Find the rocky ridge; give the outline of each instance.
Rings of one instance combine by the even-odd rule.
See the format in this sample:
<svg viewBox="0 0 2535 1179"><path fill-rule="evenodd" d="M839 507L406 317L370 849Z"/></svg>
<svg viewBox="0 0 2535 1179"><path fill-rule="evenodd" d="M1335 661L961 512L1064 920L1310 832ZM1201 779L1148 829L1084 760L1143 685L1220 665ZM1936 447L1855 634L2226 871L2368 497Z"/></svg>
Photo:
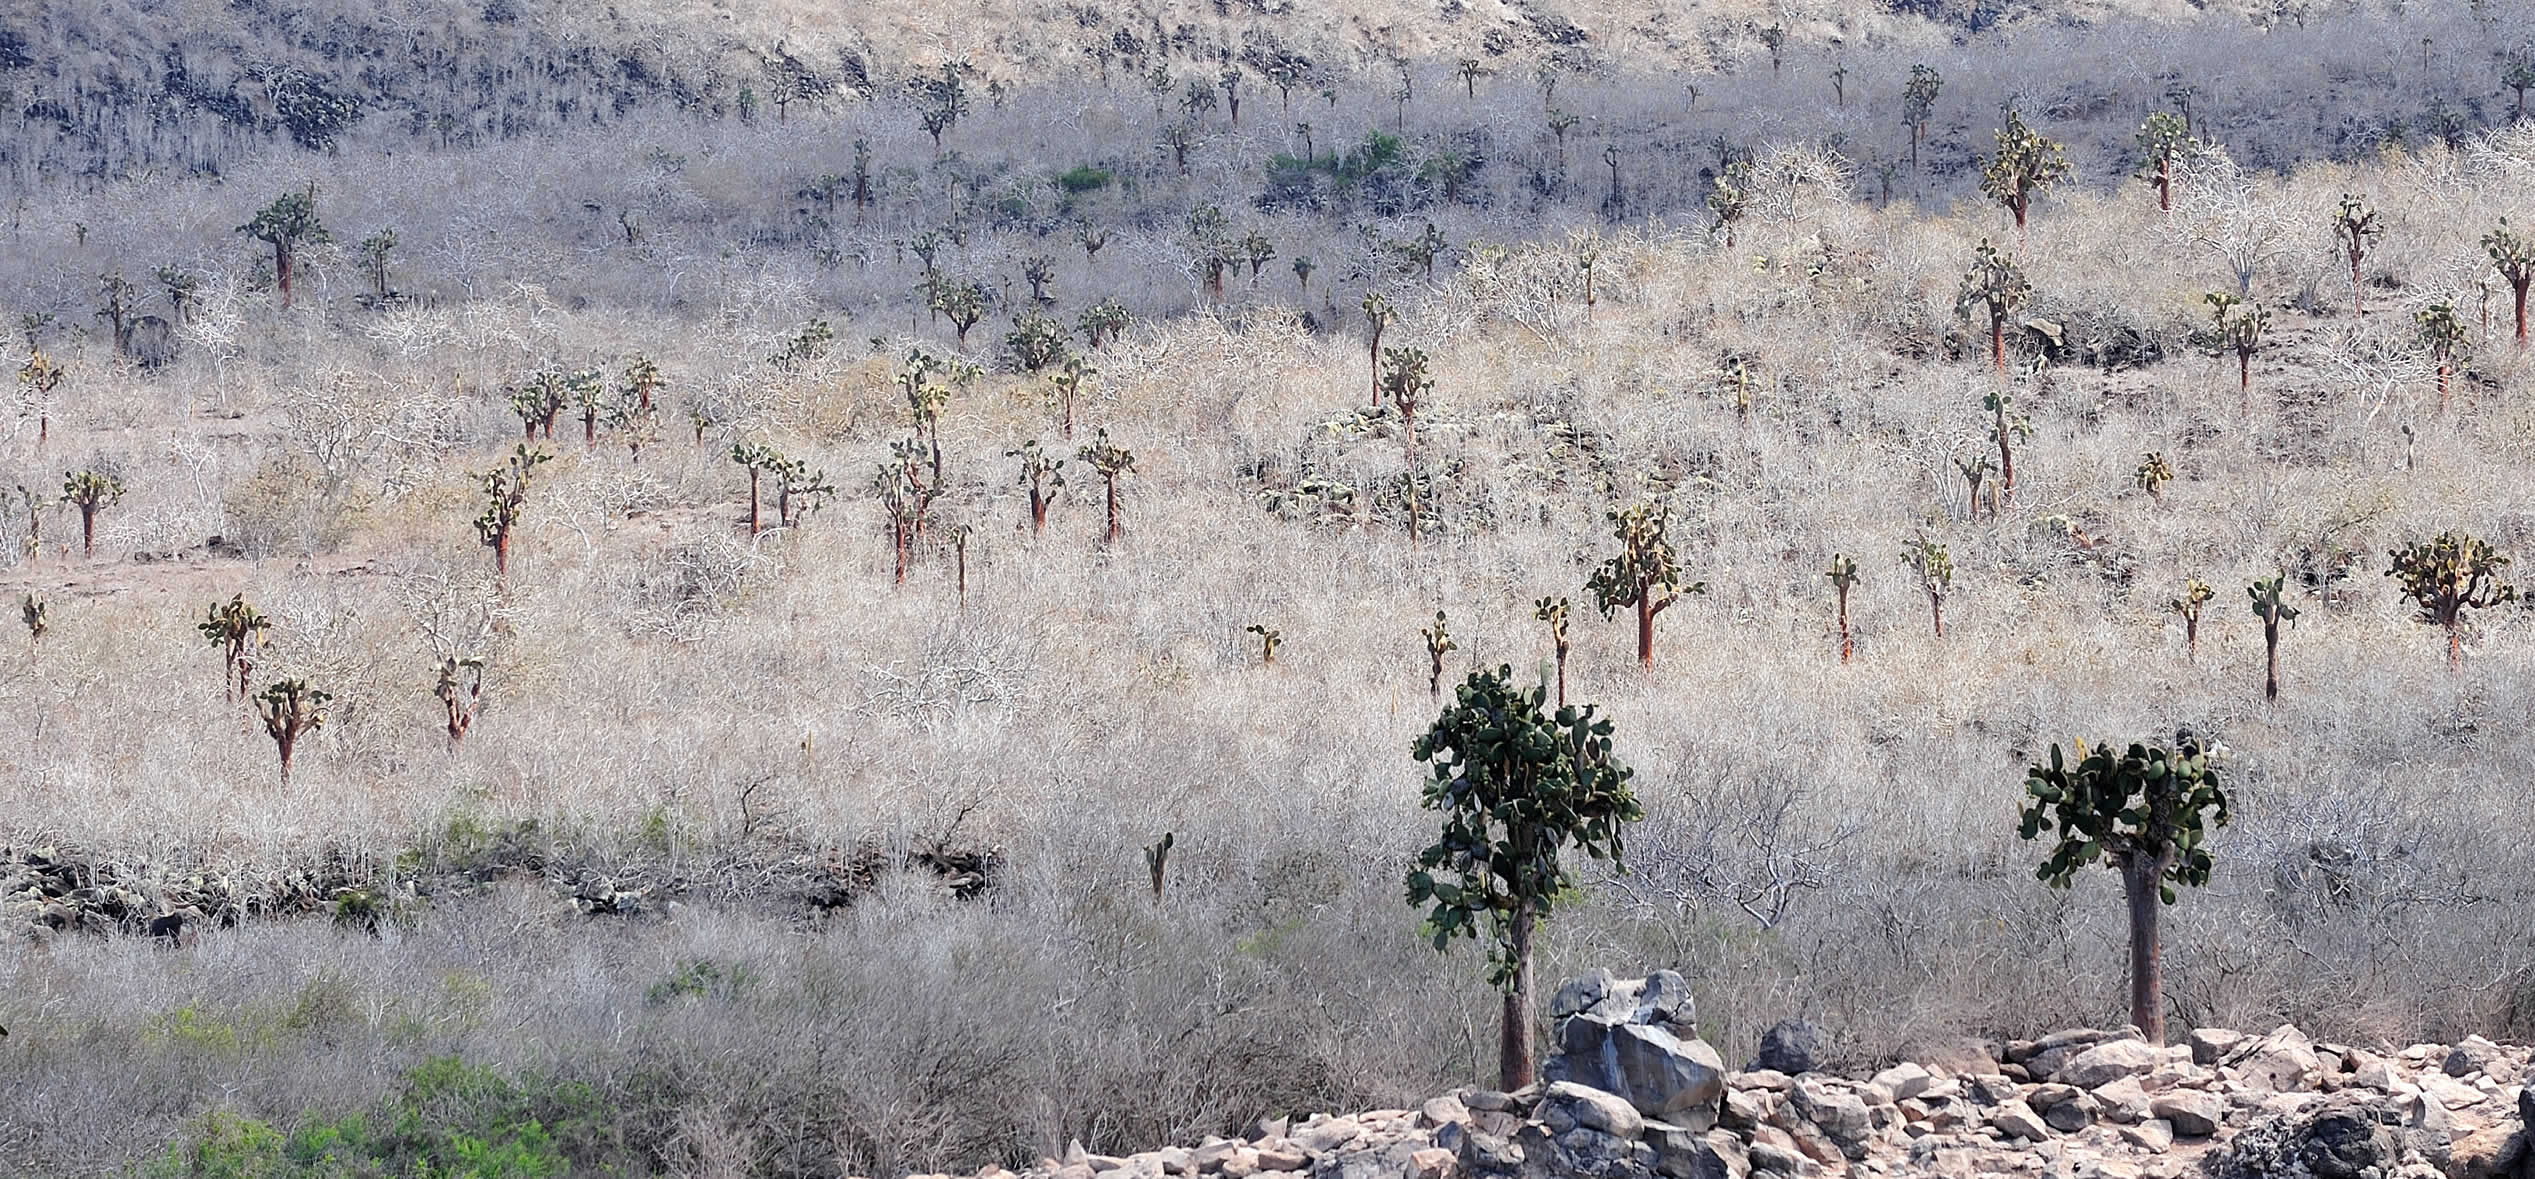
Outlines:
<svg viewBox="0 0 2535 1179"><path fill-rule="evenodd" d="M1511 1093L1463 1088L1410 1108L1261 1121L1253 1134L1112 1157L1072 1149L1018 1173L992 1166L976 1179L1549 1179L1731 1179L1922 1175L2134 1179L2535 1179L2530 1048L2469 1037L2460 1044L2364 1047L2315 1041L2291 1025L2260 1035L2203 1027L2173 1046L2150 1045L2134 1030L2071 1029L2028 1042L1951 1044L1862 1077L1818 1072L1816 1030L1797 1021L1772 1028L1751 1068L1726 1072L1714 1048L1699 1039L1686 983L1661 970L1639 980L1600 974L1567 982L1552 1003L1553 1036L1541 1083Z"/></svg>

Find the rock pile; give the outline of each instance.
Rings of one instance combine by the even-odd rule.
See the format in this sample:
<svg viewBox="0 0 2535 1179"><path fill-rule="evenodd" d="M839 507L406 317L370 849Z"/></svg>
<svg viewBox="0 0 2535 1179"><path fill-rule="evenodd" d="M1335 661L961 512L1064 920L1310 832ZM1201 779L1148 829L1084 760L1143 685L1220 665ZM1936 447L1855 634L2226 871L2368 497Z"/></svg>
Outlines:
<svg viewBox="0 0 2535 1179"><path fill-rule="evenodd" d="M1074 1150L1026 1170L1021 1179L1160 1179L1170 1176L1257 1179L1760 1179L1850 1176L2032 1176L2043 1179L2436 1179L2535 1179L2530 1049L2471 1037L2461 1044L2366 1048L2315 1041L2288 1025L2261 1036L2199 1028L2182 1045L2150 1046L2129 1030L2078 1029L2001 1046L1955 1046L1860 1077L1757 1067L1730 1073L1697 1034L1693 1006L1679 976L1663 971L1628 981L1601 974L1564 984L1552 1004L1554 1036L1542 1083L1514 1093L1466 1089L1407 1108L1263 1122L1253 1135L1112 1158ZM1781 1025L1755 1064L1811 1063L1819 1047L1809 1026ZM980 1179L1010 1179L1011 1173L991 1167Z"/></svg>

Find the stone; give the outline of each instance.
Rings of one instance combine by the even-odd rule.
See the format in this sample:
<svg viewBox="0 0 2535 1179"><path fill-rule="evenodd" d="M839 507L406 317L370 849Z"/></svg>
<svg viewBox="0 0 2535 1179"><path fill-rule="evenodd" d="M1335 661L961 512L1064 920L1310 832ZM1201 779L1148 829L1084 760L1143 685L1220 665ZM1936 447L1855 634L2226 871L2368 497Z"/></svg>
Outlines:
<svg viewBox="0 0 2535 1179"><path fill-rule="evenodd" d="M1363 1127L1352 1118L1329 1118L1292 1130L1289 1136L1293 1143L1312 1155L1326 1155L1340 1151L1354 1143L1364 1135Z"/></svg>
<svg viewBox="0 0 2535 1179"><path fill-rule="evenodd" d="M1194 1172L1192 1153L1188 1148L1176 1147L1165 1147L1152 1153L1162 1173L1166 1175L1186 1175Z"/></svg>
<svg viewBox="0 0 2535 1179"><path fill-rule="evenodd" d="M1786 1074L1775 1070L1757 1069L1740 1072L1730 1073L1726 1079L1730 1088L1771 1092L1785 1092L1792 1086L1792 1078Z"/></svg>
<svg viewBox="0 0 2535 1179"><path fill-rule="evenodd" d="M2518 1100L2519 1117L2522 1123L2535 1132L2535 1067L2531 1067L2527 1083L2522 1087Z"/></svg>
<svg viewBox="0 0 2535 1179"><path fill-rule="evenodd" d="M1326 1155L1314 1162L1309 1173L1312 1179L1406 1179L1407 1162L1405 1157L1394 1159L1387 1150L1356 1150Z"/></svg>
<svg viewBox="0 0 2535 1179"><path fill-rule="evenodd" d="M1580 1126L1555 1137L1551 1144L1549 1174L1559 1176L1582 1176L1594 1179L1652 1179L1654 1156L1652 1148L1627 1137Z"/></svg>
<svg viewBox="0 0 2535 1179"><path fill-rule="evenodd" d="M2061 1103L2076 1100L2083 1096L2084 1092L2076 1087L2054 1083L2037 1086L2023 1096L2026 1102L2038 1111L2045 1111Z"/></svg>
<svg viewBox="0 0 2535 1179"><path fill-rule="evenodd" d="M2211 1028L2196 1028L2189 1033L2188 1042L2194 1063L2206 1067L2216 1065L2246 1039L2242 1034L2229 1029Z"/></svg>
<svg viewBox="0 0 2535 1179"><path fill-rule="evenodd" d="M1261 1164L1262 1154L1256 1149L1244 1147L1237 1149L1222 1161L1215 1172L1227 1179L1247 1179L1258 1174L1264 1169ZM1296 1167L1301 1164L1297 1155Z"/></svg>
<svg viewBox="0 0 2535 1179"><path fill-rule="evenodd" d="M2175 1132L2171 1123L2163 1119L2150 1118L2125 1127L2120 1132L2123 1140L2135 1148L2153 1153L2161 1153L2171 1148L2175 1140Z"/></svg>
<svg viewBox="0 0 2535 1179"><path fill-rule="evenodd" d="M1524 1168L1526 1157L1524 1150L1502 1136L1474 1130L1465 1136L1456 1152L1456 1160L1463 1175L1509 1175L1518 1173Z"/></svg>
<svg viewBox="0 0 2535 1179"><path fill-rule="evenodd" d="M1749 1067L1752 1071L1769 1070L1791 1075L1817 1071L1821 1067L1822 1033L1818 1026L1804 1019L1786 1019L1774 1024L1763 1032L1758 1049Z"/></svg>
<svg viewBox="0 0 2535 1179"><path fill-rule="evenodd" d="M2311 1176L2315 1179L2380 1179L2395 1174L2405 1151L2394 1127L2387 1124L2387 1110L2360 1099L2336 1097L2302 1112L2266 1116L2243 1130L2204 1159L2205 1171L2216 1179L2250 1179L2257 1176Z"/></svg>
<svg viewBox="0 0 2535 1179"><path fill-rule="evenodd" d="M1850 1158L1862 1158L1864 1144L1872 1133L1871 1115L1867 1103L1854 1094L1834 1088L1818 1080L1806 1079L1797 1084L1790 1097L1790 1110L1822 1131Z"/></svg>
<svg viewBox="0 0 2535 1179"><path fill-rule="evenodd" d="M2037 1142L2046 1141L2050 1136L2049 1128L2040 1115L2020 1099L2003 1103L1987 1113L1987 1124L2010 1139L2024 1139Z"/></svg>
<svg viewBox="0 0 2535 1179"><path fill-rule="evenodd" d="M1549 1084L1535 1116L1556 1136L1581 1127L1622 1138L1633 1138L1643 1129L1644 1119L1637 1109L1626 1100L1612 1093L1572 1082L1561 1081Z"/></svg>
<svg viewBox="0 0 2535 1179"><path fill-rule="evenodd" d="M2094 1116L2093 1103L2085 1097L2053 1105L2043 1113L2045 1123L2054 1129L2066 1133L2075 1133L2093 1124Z"/></svg>
<svg viewBox="0 0 2535 1179"><path fill-rule="evenodd" d="M2304 1088L2320 1068L2320 1061L2310 1041L2292 1025L2284 1025L2268 1036L2237 1047L2228 1059L2243 1083L2251 1087L2277 1092L2293 1092Z"/></svg>
<svg viewBox="0 0 2535 1179"><path fill-rule="evenodd" d="M1425 1101L1420 1110L1421 1125L1426 1128L1434 1128L1449 1124L1466 1123L1470 1120L1470 1110L1456 1097L1445 1095Z"/></svg>
<svg viewBox="0 0 2535 1179"><path fill-rule="evenodd" d="M2052 1079L2059 1083L2090 1090L2120 1078L2144 1075L2164 1063L2164 1054L2161 1049L2138 1040L2108 1040L2089 1047L2068 1061L2052 1074Z"/></svg>
<svg viewBox="0 0 2535 1179"><path fill-rule="evenodd" d="M1723 1096L1720 1117L1720 1123L1739 1129L1745 1129L1766 1121L1774 1110L1774 1103L1766 1091L1754 1090L1728 1089Z"/></svg>
<svg viewBox="0 0 2535 1179"><path fill-rule="evenodd" d="M2393 1092L2399 1079L2391 1062L2372 1054L2358 1054L2352 1076L2352 1083L2382 1092Z"/></svg>
<svg viewBox="0 0 2535 1179"><path fill-rule="evenodd" d="M1479 1090L1465 1093L1460 1100L1470 1110L1488 1112L1507 1112L1513 1109L1513 1100L1509 1094L1493 1090Z"/></svg>
<svg viewBox="0 0 2535 1179"><path fill-rule="evenodd" d="M1452 1179L1458 1168L1456 1155L1452 1151L1430 1147L1413 1151L1410 1157L1412 1179Z"/></svg>
<svg viewBox="0 0 2535 1179"><path fill-rule="evenodd" d="M1754 1140L1746 1154L1753 1173L1796 1174L1806 1165L1806 1160L1791 1148Z"/></svg>
<svg viewBox="0 0 2535 1179"><path fill-rule="evenodd" d="M2119 1078L2094 1089L2091 1095L2100 1107L2099 1111L2106 1120L2127 1125L2150 1117L2151 1096L2140 1078L2133 1076Z"/></svg>
<svg viewBox="0 0 2535 1179"><path fill-rule="evenodd" d="M1931 1071L1957 1077L1994 1075L1999 1062L2000 1046L1994 1042L1965 1037L1936 1037L1908 1040L1896 1055L1902 1060L1918 1063Z"/></svg>
<svg viewBox="0 0 2535 1179"><path fill-rule="evenodd" d="M2504 1052L2498 1045L2479 1035L2470 1035L2449 1052L2443 1062L2442 1071L2447 1077L2464 1078L2476 1073L2489 1074L2504 1058Z"/></svg>
<svg viewBox="0 0 2535 1179"><path fill-rule="evenodd" d="M2422 1092L2436 1099L2450 1111L2461 1110L2480 1105L2489 1100L2489 1094L2450 1075L2439 1073L2424 1073L2417 1082Z"/></svg>
<svg viewBox="0 0 2535 1179"><path fill-rule="evenodd" d="M1723 1063L1714 1048L1699 1040L1681 1040L1660 1024L1606 1023L1600 1017L1590 1014L1569 1017L1560 1025L1561 1051L1543 1071L1550 1080L1575 1083L1621 1096L1644 1114L1660 1117L1686 1116L1713 1125L1725 1087Z"/></svg>
<svg viewBox="0 0 2535 1179"><path fill-rule="evenodd" d="M1213 1140L1191 1150L1189 1159L1191 1166L1201 1173L1211 1173L1219 1169L1242 1148L1240 1144L1227 1140Z"/></svg>
<svg viewBox="0 0 2535 1179"><path fill-rule="evenodd" d="M1696 1036L1695 1003L1682 976L1671 970L1657 970L1642 978L1621 980L1606 970L1597 970L1594 974L1565 981L1553 997L1550 1010L1554 1022L1583 1016L1607 1023L1660 1026L1680 1037Z"/></svg>
<svg viewBox="0 0 2535 1179"><path fill-rule="evenodd" d="M1261 1171L1294 1171L1304 1167L1310 1160L1306 1153L1298 1147L1280 1140L1273 1145L1262 1143L1256 1148L1257 1163Z"/></svg>
<svg viewBox="0 0 2535 1179"><path fill-rule="evenodd" d="M2524 1126L2514 1121L2505 1121L2491 1125L2455 1141L2451 1146L2445 1170L2450 1179L2514 1179L2528 1154L2528 1135Z"/></svg>
<svg viewBox="0 0 2535 1179"><path fill-rule="evenodd" d="M1871 1082L1886 1092L1896 1101L1918 1097L1936 1085L1937 1079L1928 1069L1917 1063L1906 1061L1876 1074Z"/></svg>
<svg viewBox="0 0 2535 1179"><path fill-rule="evenodd" d="M2201 1090L2179 1090L2158 1095L2151 1100L2150 1109L2152 1117L2168 1121L2177 1137L2202 1138L2215 1134L2223 1122L2226 1104L2218 1095Z"/></svg>

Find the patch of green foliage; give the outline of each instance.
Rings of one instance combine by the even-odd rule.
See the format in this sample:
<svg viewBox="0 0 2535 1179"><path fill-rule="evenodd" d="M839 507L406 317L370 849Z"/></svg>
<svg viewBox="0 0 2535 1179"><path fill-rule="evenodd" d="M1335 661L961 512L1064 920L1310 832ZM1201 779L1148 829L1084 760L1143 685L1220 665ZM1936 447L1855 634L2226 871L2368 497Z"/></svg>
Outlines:
<svg viewBox="0 0 2535 1179"><path fill-rule="evenodd" d="M1116 181L1116 174L1110 170L1092 165L1087 164L1077 166L1056 176L1056 183L1067 195L1080 195L1105 189Z"/></svg>

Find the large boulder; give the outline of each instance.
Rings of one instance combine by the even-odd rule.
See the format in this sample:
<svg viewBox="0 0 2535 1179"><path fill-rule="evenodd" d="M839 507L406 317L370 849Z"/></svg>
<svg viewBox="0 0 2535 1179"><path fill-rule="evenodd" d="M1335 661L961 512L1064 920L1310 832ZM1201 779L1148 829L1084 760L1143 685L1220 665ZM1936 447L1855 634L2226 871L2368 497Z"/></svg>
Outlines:
<svg viewBox="0 0 2535 1179"><path fill-rule="evenodd" d="M2404 1146L2395 1111L2364 1100L2333 1099L2302 1113L2275 1114L2255 1122L2204 1161L2204 1171L2214 1179L2383 1179L2392 1179L2401 1165Z"/></svg>
<svg viewBox="0 0 2535 1179"><path fill-rule="evenodd" d="M1821 1029L1810 1021L1800 1019L1781 1020L1764 1031L1748 1071L1775 1071L1792 1076L1820 1070L1823 1039Z"/></svg>
<svg viewBox="0 0 2535 1179"><path fill-rule="evenodd" d="M1619 980L1604 972L1564 983L1552 1003L1557 1051L1542 1069L1545 1081L1571 1083L1618 1096L1639 1111L1701 1132L1715 1124L1725 1087L1722 1059L1711 1046L1694 1038L1694 1009L1685 983L1672 971L1657 971L1643 979Z"/></svg>
<svg viewBox="0 0 2535 1179"><path fill-rule="evenodd" d="M2304 1089L2320 1068L2320 1060L2310 1039L2292 1025L2284 1025L2267 1036L2238 1045L2229 1055L2226 1062L2236 1069L2240 1080L2248 1087L2275 1092L2292 1092Z"/></svg>
<svg viewBox="0 0 2535 1179"><path fill-rule="evenodd" d="M2067 1060L2050 1078L2058 1083L2091 1090L2123 1077L2145 1075L2166 1061L2163 1050L2136 1039L2114 1039L2093 1045Z"/></svg>

